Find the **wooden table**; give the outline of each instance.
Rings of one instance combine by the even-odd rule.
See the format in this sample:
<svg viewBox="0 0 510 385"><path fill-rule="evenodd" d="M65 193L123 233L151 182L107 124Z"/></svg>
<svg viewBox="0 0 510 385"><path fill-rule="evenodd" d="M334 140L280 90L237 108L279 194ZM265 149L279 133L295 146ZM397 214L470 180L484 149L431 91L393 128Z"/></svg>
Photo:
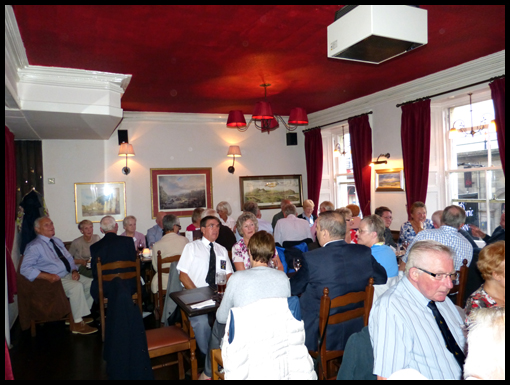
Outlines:
<svg viewBox="0 0 510 385"><path fill-rule="evenodd" d="M170 293L170 297L184 312L188 317L191 317L211 313L215 313L219 306L221 302L215 300L215 305L199 309L192 309L190 306L210 299L215 299L215 295L214 291L209 287L204 287L188 290L183 290L178 292L174 292Z"/></svg>

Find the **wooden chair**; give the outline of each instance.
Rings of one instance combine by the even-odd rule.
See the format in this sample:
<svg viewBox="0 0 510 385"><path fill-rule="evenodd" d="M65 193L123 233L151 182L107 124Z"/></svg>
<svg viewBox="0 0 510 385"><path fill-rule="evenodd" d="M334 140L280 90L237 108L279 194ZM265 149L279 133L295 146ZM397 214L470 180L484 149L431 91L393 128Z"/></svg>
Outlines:
<svg viewBox="0 0 510 385"><path fill-rule="evenodd" d="M133 301L137 303L142 314L142 300L140 274L140 258L137 256L135 261L119 261L110 263L103 265L101 263L100 257L98 257L97 264L98 283L99 295L99 304L101 320L101 325L102 339L104 342L105 334L105 308L108 302L108 299L104 297L103 281L111 281L116 278L125 279L136 279L137 292L132 295ZM129 268L135 268L136 271L108 273L107 271L119 269L126 269Z"/></svg>
<svg viewBox="0 0 510 385"><path fill-rule="evenodd" d="M163 258L161 256L161 252L159 249L157 252L157 266L158 288L158 292L156 295L156 310L155 314L156 316L156 320L159 320L163 315L164 306L166 295L167 290L162 289L163 282L162 277L162 273L166 273L169 274L170 268L169 266L163 268L163 264L171 263L179 261L181 255L176 255ZM163 324L165 320L161 319L161 324Z"/></svg>
<svg viewBox="0 0 510 385"><path fill-rule="evenodd" d="M373 285L373 278L369 278L365 291L348 293L348 294L331 299L329 296L329 289L325 287L321 299L319 317L319 335L323 337L322 344L318 352L309 352L315 359L320 359L322 366L319 364L319 380L337 378L334 372L332 378L328 377L328 362L334 359L342 357L344 352L343 350L335 351L326 351L326 344L327 326L344 322L357 318L363 317L365 326L368 325L369 316L372 304L374 290ZM332 315L329 315L331 309L334 308L346 306L350 304L358 303L359 302L364 302L364 306L359 308Z"/></svg>
<svg viewBox="0 0 510 385"><path fill-rule="evenodd" d="M221 349L213 349L211 351L212 373L212 380L220 380L218 379L224 380L224 373L220 373L218 370L218 365L223 366L223 362L221 353Z"/></svg>
<svg viewBox="0 0 510 385"><path fill-rule="evenodd" d="M468 261L464 258L463 263L458 272L459 276L458 277L458 284L454 285L450 292L453 293L457 293L456 298L456 305L462 308L465 306L464 300L469 268L467 265Z"/></svg>
<svg viewBox="0 0 510 385"><path fill-rule="evenodd" d="M190 338L186 332L177 326L169 326L148 330L146 332L149 357L152 358L169 355L177 352L178 357L177 361L173 361L153 366L153 370L163 367L175 364L179 364L179 379L184 379L185 375L183 361L183 352L189 351L190 355L189 359L191 367L191 374L192 380L198 380L198 373L197 362L195 354L196 348L196 341L194 338Z"/></svg>

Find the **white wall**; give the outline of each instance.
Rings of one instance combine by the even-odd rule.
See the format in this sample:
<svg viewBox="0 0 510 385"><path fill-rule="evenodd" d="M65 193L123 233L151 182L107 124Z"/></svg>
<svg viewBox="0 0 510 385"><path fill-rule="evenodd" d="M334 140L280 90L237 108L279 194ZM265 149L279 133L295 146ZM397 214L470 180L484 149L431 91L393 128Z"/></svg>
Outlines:
<svg viewBox="0 0 510 385"><path fill-rule="evenodd" d="M137 230L143 233L155 224L151 214L150 168L161 168L212 167L213 205L225 199L232 205L234 219L241 213L240 203L239 176L264 175L303 174L303 196L307 199L306 176L306 164L304 150L304 135L297 130L298 146L286 146L286 130L282 126L269 134L263 134L252 125L245 133L225 127L226 116L215 115L177 114L125 113L125 117L118 129L128 130L129 142L133 145L136 155L127 160L132 172L126 176L120 171L125 164L125 157L118 157L119 146L116 131L108 141L93 141L43 140L44 191L45 200L56 229L56 236L67 242L81 235L76 226L74 199L74 183L126 181L127 214L137 217ZM232 159L226 156L229 145L240 145L242 157L236 159L234 175L226 170L232 163ZM279 210L262 210L263 219L270 221ZM184 228L191 223L190 217L182 217L181 224ZM55 184L48 184L48 178L55 178ZM98 224L94 224L95 233L100 234Z"/></svg>

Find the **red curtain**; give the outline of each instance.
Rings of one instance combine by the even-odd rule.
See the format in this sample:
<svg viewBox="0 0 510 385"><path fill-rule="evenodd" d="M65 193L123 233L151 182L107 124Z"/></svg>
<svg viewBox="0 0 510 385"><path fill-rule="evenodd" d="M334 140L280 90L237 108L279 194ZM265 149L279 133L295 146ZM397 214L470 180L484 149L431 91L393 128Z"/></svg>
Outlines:
<svg viewBox="0 0 510 385"><path fill-rule="evenodd" d="M13 265L11 253L13 247L15 227L16 207L16 168L14 142L14 136L6 126L5 128L5 235L6 257L8 292L8 299L9 303L12 303L14 299L14 294L16 294L16 273Z"/></svg>
<svg viewBox="0 0 510 385"><path fill-rule="evenodd" d="M348 120L352 152L353 170L357 195L359 200L359 206L363 216L367 216L371 214L370 205L371 181L371 169L370 164L372 161L372 133L367 114L361 116L355 117Z"/></svg>
<svg viewBox="0 0 510 385"><path fill-rule="evenodd" d="M505 78L500 78L490 83L489 85L491 89L492 97L493 102L495 111L495 118L497 129L497 136L500 155L502 164L502 168L505 175L505 107Z"/></svg>
<svg viewBox="0 0 510 385"><path fill-rule="evenodd" d="M417 201L426 202L429 171L431 126L430 99L415 103L402 105L401 132L401 136L403 159L403 164L405 180L408 216L411 205Z"/></svg>
<svg viewBox="0 0 510 385"><path fill-rule="evenodd" d="M323 171L323 151L321 130L319 129L313 129L304 133L305 137L305 150L307 173L307 177L308 199L311 199L315 205L313 214L317 215L317 210L319 206L320 191Z"/></svg>

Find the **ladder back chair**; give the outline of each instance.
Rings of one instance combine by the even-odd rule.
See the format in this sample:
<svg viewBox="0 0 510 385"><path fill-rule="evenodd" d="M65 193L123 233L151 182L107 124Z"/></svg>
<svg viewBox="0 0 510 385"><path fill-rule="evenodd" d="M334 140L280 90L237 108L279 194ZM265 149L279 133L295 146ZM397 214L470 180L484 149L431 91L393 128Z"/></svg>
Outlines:
<svg viewBox="0 0 510 385"><path fill-rule="evenodd" d="M464 258L463 263L458 272L458 283L454 285L450 292L453 293L457 293L456 300L456 305L462 308L465 306L464 300L469 268L467 265L468 261Z"/></svg>
<svg viewBox="0 0 510 385"><path fill-rule="evenodd" d="M101 325L102 339L104 342L105 334L105 308L109 300L104 295L103 281L111 281L116 278L125 279L136 279L136 292L132 296L133 301L138 304L141 314L142 312L142 299L140 275L140 258L137 256L135 261L120 261L109 263L102 265L100 257L98 257L97 264L98 283L99 295L99 304L101 320ZM126 269L129 268L135 268L136 271L108 273L108 271L119 269Z"/></svg>
<svg viewBox="0 0 510 385"><path fill-rule="evenodd" d="M156 320L161 319L161 324L164 324L163 314L164 306L167 290L162 288L163 284L162 275L164 273L169 274L170 270L170 263L178 262L181 256L182 255L175 255L163 258L161 256L161 252L159 249L157 252L157 266L158 288L158 292L156 295ZM164 267L163 264L169 264Z"/></svg>
<svg viewBox="0 0 510 385"><path fill-rule="evenodd" d="M348 294L331 299L329 296L329 289L325 286L321 299L319 317L319 334L321 341L318 352L308 352L315 358L320 360L319 370L319 380L328 379L336 379L336 373L332 373L332 377L328 377L328 361L342 357L344 352L343 350L331 351L326 350L326 344L327 326L344 322L361 317L363 317L364 322L364 326L367 326L372 305L374 289L373 284L374 280L371 276L364 291L347 293ZM332 315L330 315L331 309L357 303L363 302L364 306L359 308Z"/></svg>

